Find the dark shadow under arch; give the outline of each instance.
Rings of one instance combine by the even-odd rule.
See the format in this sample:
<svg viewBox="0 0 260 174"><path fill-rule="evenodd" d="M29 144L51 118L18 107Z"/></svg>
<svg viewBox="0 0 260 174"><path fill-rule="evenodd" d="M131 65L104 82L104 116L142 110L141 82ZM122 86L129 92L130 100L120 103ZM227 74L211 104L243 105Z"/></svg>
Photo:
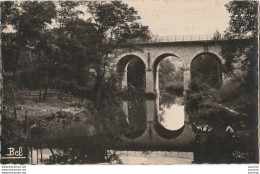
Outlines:
<svg viewBox="0 0 260 174"><path fill-rule="evenodd" d="M219 88L222 84L222 65L221 61L218 57L218 56L212 53L208 52L204 52L195 56L191 62L190 69L191 67L191 81L194 85L194 83L198 85L207 85L214 88Z"/></svg>
<svg viewBox="0 0 260 174"><path fill-rule="evenodd" d="M133 54L131 54L121 57L117 64L117 72L121 72L124 71L128 63L133 59L138 59L145 65L144 61L138 56Z"/></svg>

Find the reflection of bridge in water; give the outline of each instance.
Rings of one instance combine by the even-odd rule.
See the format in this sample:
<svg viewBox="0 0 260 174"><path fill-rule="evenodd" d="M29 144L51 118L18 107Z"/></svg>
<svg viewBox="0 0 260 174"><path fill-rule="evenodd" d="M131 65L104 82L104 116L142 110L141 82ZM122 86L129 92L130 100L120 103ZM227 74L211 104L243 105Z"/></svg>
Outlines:
<svg viewBox="0 0 260 174"><path fill-rule="evenodd" d="M128 67L130 60L137 59L143 64L145 81L144 89L146 98L144 102L146 126L145 130L138 136L130 138L128 137L123 137L120 145L114 148L120 149L133 150L169 150L192 151L193 144L195 141L195 132L193 131L192 124L187 113L184 114L184 126L176 131L170 131L164 128L158 123L159 105L159 98L160 94L159 85L159 81L158 64L165 58L171 56L181 61L182 64L184 96L189 87L190 82L195 78L194 71L196 69L200 69L197 59L209 59L210 64L215 64L212 71L213 73L212 82L214 80L213 85L220 86L224 83L222 76L222 66L224 61L220 53L222 45L228 41L222 40L201 40L197 41L187 41L165 42L143 43L139 43L130 48L125 47L123 46L124 53L119 56L117 65L118 71L121 75L122 81L122 89L127 89L128 83ZM124 111L127 121L129 114L128 102L126 100L123 104ZM239 42L242 40L236 40L233 42Z"/></svg>

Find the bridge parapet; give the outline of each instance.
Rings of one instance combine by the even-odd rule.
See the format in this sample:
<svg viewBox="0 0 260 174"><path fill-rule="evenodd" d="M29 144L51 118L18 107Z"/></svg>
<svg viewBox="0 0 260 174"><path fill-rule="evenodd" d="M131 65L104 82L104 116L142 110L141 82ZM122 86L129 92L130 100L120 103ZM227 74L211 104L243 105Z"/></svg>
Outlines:
<svg viewBox="0 0 260 174"><path fill-rule="evenodd" d="M145 40L139 39L133 39L128 41L128 43L137 44L154 43L159 43L172 42L176 42L199 41L207 41L214 40L214 34L202 34L200 35L179 35L161 36L156 36L150 39ZM220 38L216 38L219 40L225 40L223 36L218 37Z"/></svg>

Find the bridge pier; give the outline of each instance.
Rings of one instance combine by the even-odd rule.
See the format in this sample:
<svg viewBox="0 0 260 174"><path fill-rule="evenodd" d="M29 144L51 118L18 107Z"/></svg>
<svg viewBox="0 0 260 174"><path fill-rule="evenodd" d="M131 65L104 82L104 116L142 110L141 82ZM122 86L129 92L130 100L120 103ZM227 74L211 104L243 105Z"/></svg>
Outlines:
<svg viewBox="0 0 260 174"><path fill-rule="evenodd" d="M156 70L154 70L155 74L155 90L156 94L160 94L159 93L160 89L159 88L159 72L156 68ZM158 96L159 96L160 95L158 95Z"/></svg>
<svg viewBox="0 0 260 174"><path fill-rule="evenodd" d="M155 112L155 108L156 108L154 100L146 100L146 112L147 122L153 122L154 120Z"/></svg>
<svg viewBox="0 0 260 174"><path fill-rule="evenodd" d="M183 74L184 82L183 80L184 84L184 94L186 94L186 90L188 90L191 79L191 69L189 68L184 68L183 70Z"/></svg>
<svg viewBox="0 0 260 174"><path fill-rule="evenodd" d="M154 94L154 71L152 69L148 69L147 71L146 69L146 88L145 86L146 90L145 88L146 93L150 94Z"/></svg>

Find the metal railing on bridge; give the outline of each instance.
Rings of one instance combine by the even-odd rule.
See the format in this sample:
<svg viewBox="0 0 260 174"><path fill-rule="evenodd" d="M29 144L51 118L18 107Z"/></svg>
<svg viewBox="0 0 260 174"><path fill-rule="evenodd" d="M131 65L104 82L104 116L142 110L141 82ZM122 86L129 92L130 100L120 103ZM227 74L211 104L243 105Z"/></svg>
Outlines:
<svg viewBox="0 0 260 174"><path fill-rule="evenodd" d="M137 44L154 43L160 43L175 42L179 42L196 41L201 41L218 40L224 40L224 37L222 36L220 36L216 38L217 37L213 35L215 34L206 34L202 35L181 35L163 36L155 36L150 39L145 40L141 39L132 39L128 41L128 43Z"/></svg>

